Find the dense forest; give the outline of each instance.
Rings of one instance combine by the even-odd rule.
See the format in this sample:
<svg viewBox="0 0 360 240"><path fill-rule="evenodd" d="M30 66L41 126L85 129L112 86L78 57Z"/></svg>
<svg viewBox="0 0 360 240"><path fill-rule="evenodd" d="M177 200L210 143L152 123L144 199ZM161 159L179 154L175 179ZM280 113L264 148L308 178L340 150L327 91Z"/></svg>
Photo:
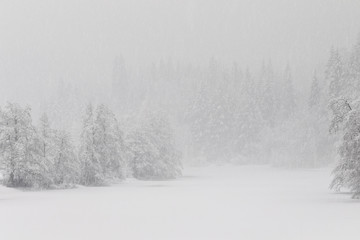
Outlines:
<svg viewBox="0 0 360 240"><path fill-rule="evenodd" d="M350 51L331 48L328 62L322 69L314 70L312 82L307 95L300 93L294 85L290 64L279 70L274 69L271 60L263 61L258 71L242 68L236 62L229 67L213 58L205 67L177 63L170 59L145 67L135 69L127 66L124 57L114 59L111 93L94 97L69 83L59 81L53 96L40 107L43 113L37 121L33 121L30 108L9 102L1 111L1 160L6 186L46 188L57 186L90 185L99 185L131 176L141 179L172 179L181 175L182 163L195 165L218 164L269 164L280 167L319 167L328 165L336 159L336 144L340 161L334 171L335 178L331 185L335 189L348 186L356 195L360 190L360 179L358 159L359 111L358 97L360 76L360 38Z"/></svg>

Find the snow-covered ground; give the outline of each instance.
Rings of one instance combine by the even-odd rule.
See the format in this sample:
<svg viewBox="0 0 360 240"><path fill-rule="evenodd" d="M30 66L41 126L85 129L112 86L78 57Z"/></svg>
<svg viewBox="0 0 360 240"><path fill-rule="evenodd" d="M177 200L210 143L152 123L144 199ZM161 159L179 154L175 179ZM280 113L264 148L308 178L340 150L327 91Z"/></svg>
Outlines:
<svg viewBox="0 0 360 240"><path fill-rule="evenodd" d="M262 239L292 239L357 239L359 231L360 217L360 201L351 199L350 195L333 193L328 188L330 180L330 170L287 170L261 166L225 166L221 167L191 168L185 169L183 178L173 181L146 182L133 180L109 187L80 187L76 189L35 192L27 192L0 187L0 240L20 239L33 240L69 240L74 239L79 240L140 239L149 240L176 239L193 240Z"/></svg>

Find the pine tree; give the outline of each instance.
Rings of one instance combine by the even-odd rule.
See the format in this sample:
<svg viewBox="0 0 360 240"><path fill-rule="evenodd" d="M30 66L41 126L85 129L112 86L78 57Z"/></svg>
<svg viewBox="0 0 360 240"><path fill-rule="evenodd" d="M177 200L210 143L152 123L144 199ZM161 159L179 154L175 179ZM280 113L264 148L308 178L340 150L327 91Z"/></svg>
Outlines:
<svg viewBox="0 0 360 240"><path fill-rule="evenodd" d="M320 110L321 100L321 90L319 80L315 71L313 78L311 86L310 95L308 103L308 106L310 110L315 109Z"/></svg>
<svg viewBox="0 0 360 240"><path fill-rule="evenodd" d="M51 183L51 179L49 179L48 162L40 157L40 146L35 128L32 123L30 108L22 108L16 104L8 103L5 108L5 110L1 112L0 131L1 152L6 171L5 176L5 185L12 187L27 187L44 188L49 187Z"/></svg>
<svg viewBox="0 0 360 240"><path fill-rule="evenodd" d="M328 61L326 72L325 71L326 78L329 83L329 94L331 99L334 99L340 97L347 97L349 96L344 96L345 94L344 87L345 83L345 68L343 60L340 55L339 51L334 49L332 49L330 55L330 57Z"/></svg>
<svg viewBox="0 0 360 240"><path fill-rule="evenodd" d="M283 86L283 97L281 105L283 109L284 119L288 119L290 117L294 114L296 108L296 104L294 91L291 73L290 67L288 64L285 70Z"/></svg>
<svg viewBox="0 0 360 240"><path fill-rule="evenodd" d="M358 98L358 96L360 89L360 33L358 39L351 52L349 61L348 66L348 84L349 86L347 87L349 92L353 99Z"/></svg>
<svg viewBox="0 0 360 240"><path fill-rule="evenodd" d="M233 93L241 91L241 87L243 87L243 81L244 83L243 74L241 68L239 67L237 63L233 63L232 70L231 78L231 82L230 87L233 92Z"/></svg>
<svg viewBox="0 0 360 240"><path fill-rule="evenodd" d="M56 131L54 135L55 150L54 153L54 183L57 185L70 185L78 183L80 179L80 162L79 162L75 152L75 148L68 133L64 131Z"/></svg>
<svg viewBox="0 0 360 240"><path fill-rule="evenodd" d="M351 103L346 100L339 100L333 101L331 105L334 115L335 116L332 123L332 129L336 131L341 128L343 133L342 136L342 141L338 150L340 157L339 161L333 172L334 178L331 184L331 188L339 190L343 187L348 187L354 194L354 198L360 195L360 158L359 160L360 153L360 102L358 101Z"/></svg>
<svg viewBox="0 0 360 240"><path fill-rule="evenodd" d="M209 121L212 109L212 100L210 86L209 82L205 80L201 82L201 87L197 92L193 103L189 107L188 111L186 115L187 121L190 126L190 130L192 137L192 142L191 147L196 156L202 156L207 155L207 150L209 149L211 134L209 126Z"/></svg>
<svg viewBox="0 0 360 240"><path fill-rule="evenodd" d="M330 84L330 91L332 99L330 105L333 115L333 119L329 128L335 132L341 132L342 137L338 151L340 158L333 172L334 178L331 184L332 188L339 190L343 187L347 187L354 193L354 197L360 197L360 140L360 102L358 94L360 83L360 37L349 55L349 58L340 58L339 52L332 51L327 70L327 75L331 81Z"/></svg>
<svg viewBox="0 0 360 240"><path fill-rule="evenodd" d="M234 102L229 90L231 86L225 83L221 85L214 91L210 107L210 113L208 117L208 123L207 130L211 133L208 135L209 145L209 149L208 147L207 152L209 160L216 161L221 160L225 158L229 158L231 147L231 135L233 130L232 127L234 116L234 111L232 111L233 104ZM224 81L227 76L223 76Z"/></svg>
<svg viewBox="0 0 360 240"><path fill-rule="evenodd" d="M152 143L150 138L151 134L147 129L143 127L144 128L134 130L128 137L128 147L130 151L131 157L130 163L132 171L132 175L136 178L141 179L149 179L158 177L160 175L157 171L157 163L160 159L157 159L156 146Z"/></svg>
<svg viewBox="0 0 360 240"><path fill-rule="evenodd" d="M54 154L55 150L54 137L54 130L52 129L51 128L49 120L46 113L44 113L40 118L40 122L38 128L38 132L39 156L45 164L47 167L47 171L49 174L48 178L53 178L54 170Z"/></svg>
<svg viewBox="0 0 360 240"><path fill-rule="evenodd" d="M96 152L97 152L104 176L121 178L125 177L125 162L123 154L124 149L124 145L121 132L116 118L114 114L104 105L98 106L96 111L95 128L95 134Z"/></svg>
<svg viewBox="0 0 360 240"><path fill-rule="evenodd" d="M235 133L234 140L234 144L235 152L249 158L253 156L256 150L254 143L259 140L259 134L262 128L264 123L263 124L259 103L259 93L255 86L253 77L251 75L249 69L246 72L242 91L238 95L235 113L237 114L234 117L236 125L231 129Z"/></svg>
<svg viewBox="0 0 360 240"><path fill-rule="evenodd" d="M181 164L179 152L175 148L174 138L169 123L162 117L153 115L147 117L145 123L138 129L133 132L129 137L129 144L128 146L132 153L132 161L133 177L141 179L170 179L178 177L181 173L182 166Z"/></svg>
<svg viewBox="0 0 360 240"><path fill-rule="evenodd" d="M83 122L83 127L81 135L80 144L79 158L81 163L81 183L85 185L96 185L103 184L104 180L104 177L99 155L96 150L96 135L94 111L91 103L87 107Z"/></svg>
<svg viewBox="0 0 360 240"><path fill-rule="evenodd" d="M274 127L276 110L275 102L274 89L274 74L271 63L269 63L266 67L264 63L263 65L260 76L260 80L258 89L259 89L261 98L260 96L259 102L262 115L262 117L266 123L268 127Z"/></svg>
<svg viewBox="0 0 360 240"><path fill-rule="evenodd" d="M328 127L330 123L329 115L328 100L329 98L326 89L322 89L320 81L315 71L313 78L310 91L310 95L308 101L308 112L307 110L309 125L309 134L314 145L314 166L325 165L323 164L329 163L331 159L333 159L335 154L333 150L334 148L334 141L333 137L329 133L329 129Z"/></svg>

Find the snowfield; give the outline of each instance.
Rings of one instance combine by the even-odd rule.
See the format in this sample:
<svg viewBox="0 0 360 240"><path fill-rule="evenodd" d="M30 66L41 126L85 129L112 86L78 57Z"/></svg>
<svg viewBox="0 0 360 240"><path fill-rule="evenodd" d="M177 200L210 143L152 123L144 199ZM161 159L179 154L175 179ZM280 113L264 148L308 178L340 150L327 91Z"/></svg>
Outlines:
<svg viewBox="0 0 360 240"><path fill-rule="evenodd" d="M203 168L186 168L183 177L173 181L139 181L130 179L123 183L107 187L81 187L74 189L31 192L0 187L0 240L22 239L31 240L81 240L140 239L149 240L176 239L191 240L264 239L317 239L357 239L360 220L360 201L351 199L350 194L337 194L327 189L331 178L329 169L311 170L292 170L278 169L265 166L216 166Z"/></svg>

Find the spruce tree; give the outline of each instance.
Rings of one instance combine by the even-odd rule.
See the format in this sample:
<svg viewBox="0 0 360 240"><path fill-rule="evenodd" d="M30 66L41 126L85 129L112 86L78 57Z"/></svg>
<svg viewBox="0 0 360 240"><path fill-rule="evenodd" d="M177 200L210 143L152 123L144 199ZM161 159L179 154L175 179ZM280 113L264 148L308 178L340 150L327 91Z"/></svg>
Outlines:
<svg viewBox="0 0 360 240"><path fill-rule="evenodd" d="M274 91L274 74L271 63L270 62L267 66L264 64L261 70L260 76L260 80L258 88L260 92L260 97L259 101L262 117L266 123L268 127L274 127L275 122L275 115L276 111Z"/></svg>
<svg viewBox="0 0 360 240"><path fill-rule="evenodd" d="M339 52L339 50L335 49L332 48L325 73L327 81L329 82L329 91L330 99L334 99L340 97L350 97L345 95L344 86L345 88L345 68L343 60Z"/></svg>
<svg viewBox="0 0 360 240"><path fill-rule="evenodd" d="M321 90L319 80L315 71L314 74L312 82L310 91L310 95L308 103L308 106L310 110L315 109L319 110L319 108L321 104Z"/></svg>
<svg viewBox="0 0 360 240"><path fill-rule="evenodd" d="M94 122L95 128L95 149L99 158L103 173L104 176L121 178L125 177L125 162L123 154L124 150L124 145L122 136L122 132L120 131L118 122L114 115L106 106L102 104L97 107L96 114L96 118Z"/></svg>
<svg viewBox="0 0 360 240"><path fill-rule="evenodd" d="M18 104L8 103L5 108L1 113L0 130L1 154L5 168L5 179L4 183L8 186L13 187L25 187L46 188L51 185L51 180L49 177L49 170L48 161L41 157L40 150L40 146L36 130L32 123L30 108L21 108Z"/></svg>
<svg viewBox="0 0 360 240"><path fill-rule="evenodd" d="M339 190L343 187L349 187L354 194L354 197L360 195L360 158L359 160L360 152L360 134L359 130L360 126L360 102L358 101L351 103L344 99L340 101L340 99L332 102L331 106L334 114L334 118L332 124L332 129L336 131L341 128L342 132L342 137L341 144L338 150L340 158L333 172L334 178L331 184L331 188Z"/></svg>
<svg viewBox="0 0 360 240"><path fill-rule="evenodd" d="M132 157L131 163L134 177L141 179L172 179L181 175L182 166L179 153L175 146L174 137L168 121L163 117L152 115L146 116L146 120L141 127L134 131L132 133L129 137L128 144Z"/></svg>
<svg viewBox="0 0 360 240"><path fill-rule="evenodd" d="M47 168L47 172L49 173L49 178L53 179L53 175L55 170L54 165L54 156L55 150L54 135L55 131L51 128L50 123L48 117L46 113L43 113L40 119L39 125L37 129L38 135L39 153L39 157L45 164Z"/></svg>
<svg viewBox="0 0 360 240"><path fill-rule="evenodd" d="M81 183L85 185L99 185L104 183L104 176L100 160L100 157L96 150L96 130L94 112L92 104L89 104L86 109L86 112L83 121L83 125L80 142L79 158L81 163Z"/></svg>
<svg viewBox="0 0 360 240"><path fill-rule="evenodd" d="M80 178L81 169L80 168L80 163L76 155L75 148L68 133L64 131L56 131L54 135L55 150L54 153L54 182L56 185L71 186L79 182Z"/></svg>
<svg viewBox="0 0 360 240"><path fill-rule="evenodd" d="M283 97L282 102L281 104L284 116L283 116L285 120L291 117L294 113L296 108L296 104L294 90L291 72L290 66L288 64L285 70L283 84Z"/></svg>

